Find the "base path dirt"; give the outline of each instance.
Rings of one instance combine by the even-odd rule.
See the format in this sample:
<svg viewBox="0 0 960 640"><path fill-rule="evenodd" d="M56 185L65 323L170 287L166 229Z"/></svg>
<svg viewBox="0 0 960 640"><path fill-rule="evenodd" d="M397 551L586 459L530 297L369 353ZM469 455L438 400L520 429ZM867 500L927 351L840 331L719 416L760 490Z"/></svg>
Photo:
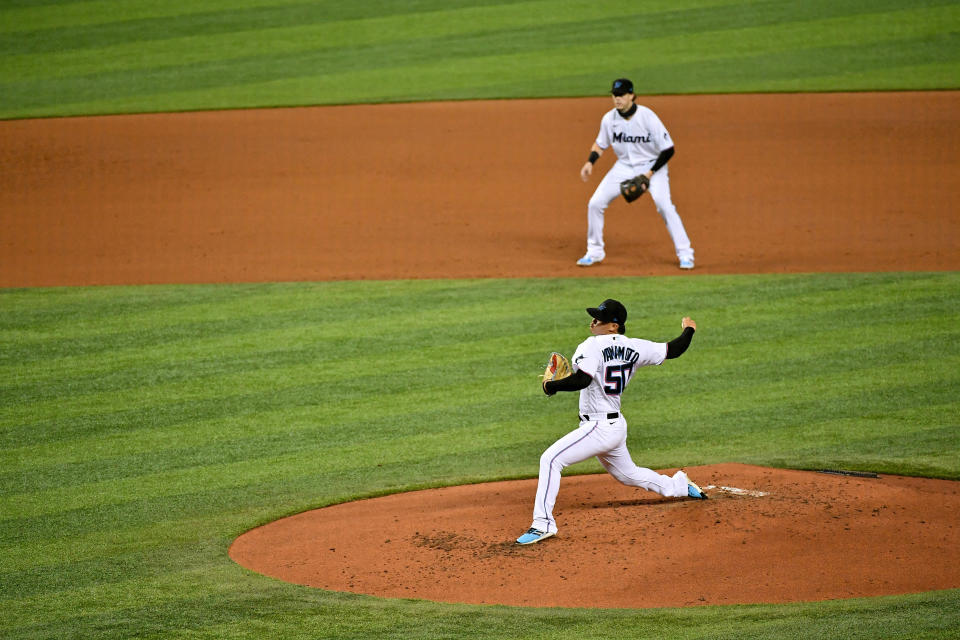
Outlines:
<svg viewBox="0 0 960 640"><path fill-rule="evenodd" d="M960 587L960 482L890 476L865 478L729 464L686 469L702 486L711 485L709 500L671 499L620 484L606 474L564 478L555 513L560 534L535 545L518 546L513 541L530 523L536 480L490 483L400 494L332 506L286 518L241 535L230 549L231 558L252 570L298 584L373 595L464 603L536 606L635 608L805 601L887 595Z"/></svg>
<svg viewBox="0 0 960 640"><path fill-rule="evenodd" d="M67 285L421 278L656 275L680 273L666 229L648 197L630 205L615 200L606 215L607 261L593 269L575 267L585 250L586 203L614 154L606 153L588 184L578 177L610 98L586 99L490 101L238 111L0 122L0 287ZM674 199L696 250L697 273L911 270L954 270L960 267L960 191L956 187L960 166L960 92L641 97L663 118L678 149L669 166Z"/></svg>

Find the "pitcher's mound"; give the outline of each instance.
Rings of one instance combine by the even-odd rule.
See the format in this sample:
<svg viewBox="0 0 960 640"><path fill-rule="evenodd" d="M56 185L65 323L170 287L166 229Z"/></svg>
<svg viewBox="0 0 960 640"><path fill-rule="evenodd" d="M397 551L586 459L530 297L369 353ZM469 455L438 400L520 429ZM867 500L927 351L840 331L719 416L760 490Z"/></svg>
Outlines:
<svg viewBox="0 0 960 640"><path fill-rule="evenodd" d="M229 556L244 567L290 582L337 591L448 602L532 606L633 608L745 603L774 603L888 595L960 587L960 482L883 475L877 478L764 468L736 463L686 468L691 478L708 490L710 500L670 499L619 484L606 474L564 477L555 513L560 529L557 536L527 547L513 542L530 524L536 480L491 483L413 492L337 505L292 516L245 533L232 544Z"/></svg>

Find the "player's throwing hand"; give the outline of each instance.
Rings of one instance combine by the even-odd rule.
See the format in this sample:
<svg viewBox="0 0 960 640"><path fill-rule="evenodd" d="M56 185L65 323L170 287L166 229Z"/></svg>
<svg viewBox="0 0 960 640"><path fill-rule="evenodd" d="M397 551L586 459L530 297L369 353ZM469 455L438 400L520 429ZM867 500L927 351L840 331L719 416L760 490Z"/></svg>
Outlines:
<svg viewBox="0 0 960 640"><path fill-rule="evenodd" d="M580 172L581 179L586 182L592 174L593 164L590 162L586 162L581 169Z"/></svg>

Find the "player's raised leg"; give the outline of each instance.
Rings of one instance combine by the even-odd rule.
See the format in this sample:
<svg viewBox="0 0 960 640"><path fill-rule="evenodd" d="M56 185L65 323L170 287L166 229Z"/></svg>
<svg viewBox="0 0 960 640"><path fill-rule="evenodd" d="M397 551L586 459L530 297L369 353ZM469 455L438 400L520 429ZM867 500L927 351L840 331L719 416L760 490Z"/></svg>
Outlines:
<svg viewBox="0 0 960 640"><path fill-rule="evenodd" d="M603 467L617 480L625 485L638 487L668 497L688 497L688 479L685 473L680 471L672 476L663 475L647 468L640 467L634 463L624 443L608 452L597 456Z"/></svg>

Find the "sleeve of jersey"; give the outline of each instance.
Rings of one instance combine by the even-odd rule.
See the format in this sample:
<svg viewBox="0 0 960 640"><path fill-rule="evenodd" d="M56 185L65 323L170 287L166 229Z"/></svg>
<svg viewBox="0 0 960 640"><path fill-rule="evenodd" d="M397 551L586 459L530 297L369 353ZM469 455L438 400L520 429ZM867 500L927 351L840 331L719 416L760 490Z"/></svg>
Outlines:
<svg viewBox="0 0 960 640"><path fill-rule="evenodd" d="M640 339L636 339L633 346L635 351L640 354L638 365L641 366L660 365L665 361L667 353L667 344L649 341Z"/></svg>
<svg viewBox="0 0 960 640"><path fill-rule="evenodd" d="M579 345L570 364L575 372L582 371L592 378L596 379L600 366L600 355L593 346L591 341L587 340Z"/></svg>
<svg viewBox="0 0 960 640"><path fill-rule="evenodd" d="M601 122L600 129L596 141L597 146L605 150L610 146L610 139L608 121L608 119L605 115Z"/></svg>
<svg viewBox="0 0 960 640"><path fill-rule="evenodd" d="M647 114L648 118L648 126L653 135L656 145L657 150L660 151L675 146L668 131L662 122L656 114L651 111Z"/></svg>

